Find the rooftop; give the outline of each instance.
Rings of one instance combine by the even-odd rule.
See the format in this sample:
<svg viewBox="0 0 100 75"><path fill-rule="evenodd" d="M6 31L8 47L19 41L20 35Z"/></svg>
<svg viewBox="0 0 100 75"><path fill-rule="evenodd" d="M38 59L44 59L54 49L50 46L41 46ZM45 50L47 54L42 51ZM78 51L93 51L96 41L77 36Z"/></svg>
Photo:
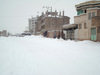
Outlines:
<svg viewBox="0 0 100 75"><path fill-rule="evenodd" d="M67 24L63 26L63 29L70 29L78 27L77 26L77 24Z"/></svg>
<svg viewBox="0 0 100 75"><path fill-rule="evenodd" d="M95 4L100 4L100 1L88 1L75 5L75 7L83 6L84 5Z"/></svg>

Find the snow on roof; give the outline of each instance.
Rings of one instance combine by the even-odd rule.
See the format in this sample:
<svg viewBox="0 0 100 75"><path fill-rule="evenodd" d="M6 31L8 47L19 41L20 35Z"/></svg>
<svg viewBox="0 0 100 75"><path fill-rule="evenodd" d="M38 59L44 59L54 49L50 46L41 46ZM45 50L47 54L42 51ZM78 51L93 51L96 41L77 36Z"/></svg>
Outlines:
<svg viewBox="0 0 100 75"><path fill-rule="evenodd" d="M75 24L66 24L68 25L63 25L63 29L75 28L77 25Z"/></svg>

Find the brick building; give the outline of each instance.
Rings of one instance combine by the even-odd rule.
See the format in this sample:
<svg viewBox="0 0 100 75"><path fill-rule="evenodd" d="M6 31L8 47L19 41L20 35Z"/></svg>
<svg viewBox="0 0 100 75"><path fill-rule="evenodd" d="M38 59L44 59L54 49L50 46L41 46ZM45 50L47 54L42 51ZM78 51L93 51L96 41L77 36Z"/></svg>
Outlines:
<svg viewBox="0 0 100 75"><path fill-rule="evenodd" d="M55 12L49 11L48 10L44 13L43 11L42 14L42 15L38 17L37 24L37 34L41 33L40 34L46 33L45 32L46 30L48 34L47 35L47 36L52 38L53 37L55 36L53 35L57 36L61 34L61 32L63 25L68 24L69 24L70 20L70 18L69 17L64 15L64 10L61 14L61 12L58 13L55 9Z"/></svg>

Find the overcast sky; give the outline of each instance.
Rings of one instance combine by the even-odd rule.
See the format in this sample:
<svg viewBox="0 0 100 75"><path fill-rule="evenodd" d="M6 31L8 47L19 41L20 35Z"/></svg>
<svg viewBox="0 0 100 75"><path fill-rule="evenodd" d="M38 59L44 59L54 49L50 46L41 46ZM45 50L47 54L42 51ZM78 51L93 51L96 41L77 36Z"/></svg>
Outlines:
<svg viewBox="0 0 100 75"><path fill-rule="evenodd" d="M65 11L65 15L71 17L71 22L72 24L74 19L73 18L76 14L75 5L81 2L88 1L86 0L0 0L0 30L6 29L8 32L13 33L18 33L23 32L26 28L27 30L28 22L28 18L32 17L30 16L34 16L34 17L39 14L43 11L47 9L44 9L41 7L46 6L52 6L53 10L63 11L63 10Z"/></svg>

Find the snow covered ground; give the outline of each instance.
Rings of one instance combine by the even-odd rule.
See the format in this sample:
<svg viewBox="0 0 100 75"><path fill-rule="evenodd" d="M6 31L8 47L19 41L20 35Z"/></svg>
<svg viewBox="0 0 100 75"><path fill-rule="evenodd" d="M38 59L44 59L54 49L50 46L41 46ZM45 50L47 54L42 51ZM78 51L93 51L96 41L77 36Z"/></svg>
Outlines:
<svg viewBox="0 0 100 75"><path fill-rule="evenodd" d="M68 41L61 40L55 39L44 38L40 36L29 36L25 37L0 37L0 75L100 75L100 42L84 41L79 41L77 42L68 40Z"/></svg>

